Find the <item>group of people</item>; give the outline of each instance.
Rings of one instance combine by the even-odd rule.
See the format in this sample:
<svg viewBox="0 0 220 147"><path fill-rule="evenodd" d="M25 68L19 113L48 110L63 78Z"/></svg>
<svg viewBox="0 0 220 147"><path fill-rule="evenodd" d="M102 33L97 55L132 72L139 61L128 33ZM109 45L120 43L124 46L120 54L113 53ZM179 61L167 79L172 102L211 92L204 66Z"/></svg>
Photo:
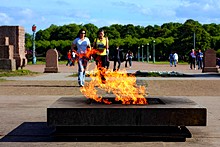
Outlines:
<svg viewBox="0 0 220 147"><path fill-rule="evenodd" d="M74 66L75 64L75 54L74 50L69 50L67 53L67 61L66 66Z"/></svg>
<svg viewBox="0 0 220 147"><path fill-rule="evenodd" d="M178 55L175 51L174 53L172 52L169 56L170 65L172 68L173 64L175 68L176 67L178 63Z"/></svg>
<svg viewBox="0 0 220 147"><path fill-rule="evenodd" d="M129 49L128 51L125 55L125 56L124 58L122 51L123 53L123 49L120 49L119 46L117 46L115 52L114 50L113 58L114 62L113 67L113 71L118 71L120 68L122 61L126 60L125 61L125 65L126 69L128 66L128 62L129 64L130 69L132 65L132 63L133 54ZM116 64L118 64L117 68L116 69Z"/></svg>
<svg viewBox="0 0 220 147"><path fill-rule="evenodd" d="M101 79L104 84L106 80L104 76L105 75L104 70L105 69L107 64L108 44L108 38L106 37L104 37L104 30L99 30L97 34L97 38L95 39L93 44L91 46L91 43L88 37L86 37L86 31L85 29L81 29L78 33L77 37L76 37L72 43L71 48L76 55L76 59L78 63L78 83L80 87L83 87L85 83L85 74L86 70L89 60L93 57L96 62L97 67L100 72ZM91 49L93 48L94 50Z"/></svg>
<svg viewBox="0 0 220 147"><path fill-rule="evenodd" d="M202 53L200 48L198 51L198 53L196 53L195 49L192 49L189 56L190 68L191 69L197 70L196 69L196 63L198 66L198 70L203 68L203 53Z"/></svg>
<svg viewBox="0 0 220 147"><path fill-rule="evenodd" d="M85 74L86 70L89 60L94 59L101 78L101 81L104 85L106 82L105 73L107 69L108 69L110 64L109 57L109 42L108 37L105 37L105 33L104 30L100 29L97 33L97 38L95 38L93 43L92 44L87 36L86 38L86 31L85 29L81 29L78 33L77 37L73 40L71 47L71 50L67 53L68 61L66 65L70 65L70 66L74 65L74 64L77 59L78 65L78 83L80 87L83 87L85 83ZM117 71L120 69L121 63L121 54L123 49L120 49L119 46L113 51L113 55L114 65L113 71ZM133 54L131 51L128 51L126 55L126 60L125 67L127 67L127 62L129 62L129 66L131 67L132 66L132 62ZM116 67L116 63L118 63L117 69Z"/></svg>
<svg viewBox="0 0 220 147"><path fill-rule="evenodd" d="M203 68L203 54L200 48L197 53L196 53L195 49L192 49L189 55L190 70L191 69L197 70L196 69L196 63L198 66L198 70ZM174 53L172 52L169 56L170 66L172 67L174 64L175 68L178 63L178 55L175 51Z"/></svg>

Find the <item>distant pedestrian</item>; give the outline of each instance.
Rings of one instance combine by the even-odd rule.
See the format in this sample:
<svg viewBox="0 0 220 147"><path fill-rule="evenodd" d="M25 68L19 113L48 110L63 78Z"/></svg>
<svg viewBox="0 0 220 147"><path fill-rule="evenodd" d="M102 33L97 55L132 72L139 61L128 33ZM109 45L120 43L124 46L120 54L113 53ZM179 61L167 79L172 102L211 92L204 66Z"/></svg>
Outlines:
<svg viewBox="0 0 220 147"><path fill-rule="evenodd" d="M175 68L178 63L178 54L175 52L173 55L174 67L175 65Z"/></svg>
<svg viewBox="0 0 220 147"><path fill-rule="evenodd" d="M110 64L109 53L109 49L106 49L106 69L109 69Z"/></svg>
<svg viewBox="0 0 220 147"><path fill-rule="evenodd" d="M128 52L126 54L126 58L125 67L127 67L127 62L129 62L129 68L133 67L132 66L132 62L133 54L129 49Z"/></svg>
<svg viewBox="0 0 220 147"><path fill-rule="evenodd" d="M196 65L196 53L194 49L192 49L190 54L189 57L190 65L190 69L195 69L196 71L195 63Z"/></svg>
<svg viewBox="0 0 220 147"><path fill-rule="evenodd" d="M72 50L72 65L75 66L76 54L74 50Z"/></svg>
<svg viewBox="0 0 220 147"><path fill-rule="evenodd" d="M203 52L202 54L201 50L200 48L198 54L197 52L197 56L196 59L197 57L198 70L203 68Z"/></svg>
<svg viewBox="0 0 220 147"><path fill-rule="evenodd" d="M216 62L217 66L219 66L220 69L220 58L216 58Z"/></svg>
<svg viewBox="0 0 220 147"><path fill-rule="evenodd" d="M67 61L66 66L69 66L67 65L72 66L72 59L71 61L72 57L71 58L72 54L71 51L70 49L67 53Z"/></svg>
<svg viewBox="0 0 220 147"><path fill-rule="evenodd" d="M121 63L121 59L122 49L118 48L120 47L118 45L114 51L113 60L114 58L113 71L118 71L120 69ZM118 64L117 69L116 66L117 62Z"/></svg>
<svg viewBox="0 0 220 147"><path fill-rule="evenodd" d="M171 52L169 56L170 67L174 66L173 65L173 53Z"/></svg>

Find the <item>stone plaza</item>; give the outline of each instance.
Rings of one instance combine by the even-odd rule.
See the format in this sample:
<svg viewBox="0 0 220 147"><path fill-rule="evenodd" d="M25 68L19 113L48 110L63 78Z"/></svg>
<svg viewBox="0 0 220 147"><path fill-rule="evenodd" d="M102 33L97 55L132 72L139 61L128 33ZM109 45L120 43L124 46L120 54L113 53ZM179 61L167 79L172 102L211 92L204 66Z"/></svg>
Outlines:
<svg viewBox="0 0 220 147"><path fill-rule="evenodd" d="M89 139L86 141L79 141L70 139L62 140L56 140L51 135L53 129L47 126L47 108L59 99L64 97L65 98L81 97L82 96L77 83L77 78L69 76L73 73L77 71L77 67L67 67L64 65L59 65L59 73L44 73L45 65L27 65L25 69L42 73L32 77L28 76L24 77L13 77L3 78L7 80L0 83L0 114L1 118L0 127L0 146L159 146L210 146L220 146L219 136L220 138L220 114L219 116L220 105L219 101L220 95L220 91L219 82L220 78L218 73L204 73L200 70L189 70L189 65L179 65L176 67L169 67L169 65L157 65L138 62L133 62L134 67L128 71L130 72L134 72L138 70L145 71L175 71L193 76L191 77L137 77L137 83L144 84L147 82L147 90L150 96L163 98L168 97L175 99L187 98L191 101L193 101L207 109L207 124L204 126L191 126L187 127L191 133L193 137L187 138L185 142L178 142L172 141L164 142L159 140L151 141L144 141L137 138L119 138L115 141L99 140ZM95 65L92 62L88 70L93 69Z"/></svg>

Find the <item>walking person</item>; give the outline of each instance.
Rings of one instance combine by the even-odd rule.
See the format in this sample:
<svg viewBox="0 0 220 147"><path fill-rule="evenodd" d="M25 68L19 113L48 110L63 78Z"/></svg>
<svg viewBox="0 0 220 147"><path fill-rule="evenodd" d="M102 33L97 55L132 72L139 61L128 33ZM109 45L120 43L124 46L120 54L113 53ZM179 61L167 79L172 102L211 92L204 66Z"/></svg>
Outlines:
<svg viewBox="0 0 220 147"><path fill-rule="evenodd" d="M198 66L198 70L203 68L203 52L202 54L201 50L200 48L197 54L197 60Z"/></svg>
<svg viewBox="0 0 220 147"><path fill-rule="evenodd" d="M190 55L189 54L190 65L190 69L195 69L196 71L195 63L196 65L196 53L194 49L192 49Z"/></svg>
<svg viewBox="0 0 220 147"><path fill-rule="evenodd" d="M74 50L72 50L72 59L71 59L72 61L72 65L75 66L75 64L76 54Z"/></svg>
<svg viewBox="0 0 220 147"><path fill-rule="evenodd" d="M174 66L173 65L173 53L171 52L169 56L170 67Z"/></svg>
<svg viewBox="0 0 220 147"><path fill-rule="evenodd" d="M106 52L106 69L109 69L110 64L109 53L109 49L107 49Z"/></svg>
<svg viewBox="0 0 220 147"><path fill-rule="evenodd" d="M128 52L126 54L126 58L125 67L127 67L127 62L129 62L129 68L133 67L132 66L132 62L133 54L129 49Z"/></svg>
<svg viewBox="0 0 220 147"><path fill-rule="evenodd" d="M69 66L67 65L72 66L72 59L71 61L72 57L71 58L72 54L71 51L70 49L67 53L67 61L66 66Z"/></svg>
<svg viewBox="0 0 220 147"><path fill-rule="evenodd" d="M178 63L178 54L175 52L173 55L173 61L175 68Z"/></svg>
<svg viewBox="0 0 220 147"><path fill-rule="evenodd" d="M100 73L102 83L105 84L106 81L105 76L106 67L107 57L107 50L109 47L108 38L103 36L105 35L104 30L100 29L97 34L97 38L95 39L93 44L93 48L97 50L97 53L95 59L97 67L99 71L99 75Z"/></svg>
<svg viewBox="0 0 220 147"><path fill-rule="evenodd" d="M120 56L121 58L121 53L122 49L118 48L120 47L118 45L114 51L114 57L113 55L114 62L113 67L113 71L118 71L120 69L121 61ZM116 66L117 62L118 64L117 69Z"/></svg>
<svg viewBox="0 0 220 147"><path fill-rule="evenodd" d="M86 56L86 54L90 49L91 51L91 47L89 38L86 37L86 30L82 29L78 32L78 34L77 36L72 43L72 49L74 49L76 53L78 64L78 83L80 87L83 87L85 83L85 74L87 66L89 59L90 58Z"/></svg>

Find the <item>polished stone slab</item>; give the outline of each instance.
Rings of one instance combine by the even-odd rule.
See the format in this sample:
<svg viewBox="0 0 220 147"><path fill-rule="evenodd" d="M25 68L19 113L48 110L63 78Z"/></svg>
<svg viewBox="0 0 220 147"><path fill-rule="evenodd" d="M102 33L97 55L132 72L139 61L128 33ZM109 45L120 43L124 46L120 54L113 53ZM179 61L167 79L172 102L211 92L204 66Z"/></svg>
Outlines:
<svg viewBox="0 0 220 147"><path fill-rule="evenodd" d="M125 105L114 103L109 105L90 101L83 96L79 97L63 97L57 100L57 101L47 108L47 122L48 126L56 127L67 126L206 126L207 120L207 109L204 107L186 98L160 97L159 98L151 97L147 98L150 104L146 105ZM113 100L114 96L109 96L106 98Z"/></svg>

